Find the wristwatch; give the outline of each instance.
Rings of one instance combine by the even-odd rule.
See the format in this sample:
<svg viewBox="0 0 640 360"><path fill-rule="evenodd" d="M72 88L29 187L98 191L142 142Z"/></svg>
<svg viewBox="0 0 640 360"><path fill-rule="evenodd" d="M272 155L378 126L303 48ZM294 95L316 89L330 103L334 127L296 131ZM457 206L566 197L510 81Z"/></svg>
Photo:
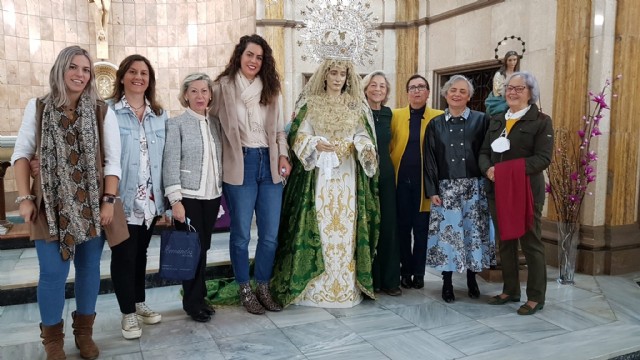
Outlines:
<svg viewBox="0 0 640 360"><path fill-rule="evenodd" d="M114 204L116 200L116 197L112 196L111 196L106 195L102 197L102 201L103 203L107 203Z"/></svg>

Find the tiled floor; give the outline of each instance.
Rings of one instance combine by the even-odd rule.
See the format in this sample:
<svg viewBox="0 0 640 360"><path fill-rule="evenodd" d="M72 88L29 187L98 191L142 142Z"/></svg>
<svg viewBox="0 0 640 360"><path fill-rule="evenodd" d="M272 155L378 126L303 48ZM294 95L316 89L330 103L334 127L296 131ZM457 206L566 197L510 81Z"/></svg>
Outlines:
<svg viewBox="0 0 640 360"><path fill-rule="evenodd" d="M268 313L262 316L251 315L238 307L219 307L211 323L203 324L192 321L182 311L177 286L147 289L147 304L164 315L161 323L144 327L142 339L124 340L120 333L120 315L115 297L111 294L99 296L94 337L101 350L101 359L424 359L606 359L640 350L640 288L635 282L640 274L620 276L576 276L576 286L562 286L555 283L556 269L550 267L546 308L533 316L519 316L515 312L519 304L514 303L502 306L485 305L488 297L500 292L502 284L488 283L478 279L483 296L478 300L469 299L466 294L465 276L453 275L457 301L451 304L444 303L440 297L441 279L435 272L428 272L423 290L406 290L400 298L382 295L375 301L367 301L351 309L325 309L291 306L279 313ZM36 304L0 307L0 359L43 359L43 348L39 341L39 312ZM74 299L68 299L64 312L67 354L69 359L80 359L73 343L70 314L75 308ZM216 234L210 261L228 261L225 234ZM23 254L12 266L2 265L0 279L7 280L8 274L20 270L20 262L33 257ZM36 268L28 267L25 262L23 276L37 276ZM2 263L11 256L2 250L0 257ZM109 255L105 253L103 268L108 270ZM151 266L156 248L158 240L153 240Z"/></svg>

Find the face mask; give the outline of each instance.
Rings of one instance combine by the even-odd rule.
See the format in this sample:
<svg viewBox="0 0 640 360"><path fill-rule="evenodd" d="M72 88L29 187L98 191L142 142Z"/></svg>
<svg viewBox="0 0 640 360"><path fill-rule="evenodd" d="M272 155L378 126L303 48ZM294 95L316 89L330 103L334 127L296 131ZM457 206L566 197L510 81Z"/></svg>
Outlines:
<svg viewBox="0 0 640 360"><path fill-rule="evenodd" d="M492 142L491 147L493 151L497 153L501 153L505 152L510 149L510 141L505 137L501 136Z"/></svg>

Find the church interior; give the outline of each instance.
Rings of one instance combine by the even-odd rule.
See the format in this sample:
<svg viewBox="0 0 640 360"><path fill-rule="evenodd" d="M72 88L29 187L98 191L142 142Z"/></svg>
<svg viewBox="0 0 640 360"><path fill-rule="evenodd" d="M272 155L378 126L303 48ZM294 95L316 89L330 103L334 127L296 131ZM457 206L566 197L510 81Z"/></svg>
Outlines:
<svg viewBox="0 0 640 360"><path fill-rule="evenodd" d="M0 359L43 359L38 329L39 316L35 296L39 265L34 247L29 242L29 228L17 213L15 176L9 162L28 100L48 93L49 72L59 51L74 44L86 49L94 59L97 90L103 98L112 92L118 64L129 54L142 54L155 66L157 97L170 117L185 111L178 100L182 78L193 72L203 72L214 78L224 69L239 37L257 33L271 45L281 81L284 114L291 114L301 91L319 64L308 53L302 34L309 25L310 9L322 2L332 6L353 2L370 26L366 60L355 67L361 78L377 69L385 72L391 85L387 107L407 107L406 79L419 73L429 81L432 90L426 106L444 110L447 104L438 91L452 75L463 74L473 82L475 90L468 107L485 112L484 100L492 90L492 78L507 51L516 51L520 57L520 69L533 73L540 84L540 108L553 119L554 128L577 134L592 105L590 91L597 92L612 81L599 127L601 134L589 145L598 155L593 168L595 180L588 185L579 216L575 264L575 285L559 284L559 215L549 194L543 211L542 230L548 272L547 301L544 310L531 317L517 317L516 304L488 307L485 301L502 290L499 271L487 270L479 281L482 294L479 300L458 293L459 301L449 304L440 300L440 273L428 268L423 289L409 289L397 298L382 294L350 309L328 309L291 306L280 312L257 317L232 306L220 307L209 324L188 322L180 307L180 285L163 283L157 276L159 237L155 235L149 248L147 301L165 315L160 326L146 327L142 339L126 340L120 336L118 307L109 279L110 249L105 246L101 261L101 285L94 336L101 341L101 359L182 359L494 359L640 359L640 131L634 119L640 111L640 96L635 76L640 74L639 6L635 0L448 0L1 0L0 5L0 329ZM208 277L230 273L228 232L216 232L206 265ZM66 333L72 333L70 316L74 300L71 296L65 304ZM454 273L454 283L464 288L464 275ZM67 338L68 356L75 356L73 345ZM251 255L255 251L257 234L252 234ZM70 294L74 275L72 270L67 287Z"/></svg>

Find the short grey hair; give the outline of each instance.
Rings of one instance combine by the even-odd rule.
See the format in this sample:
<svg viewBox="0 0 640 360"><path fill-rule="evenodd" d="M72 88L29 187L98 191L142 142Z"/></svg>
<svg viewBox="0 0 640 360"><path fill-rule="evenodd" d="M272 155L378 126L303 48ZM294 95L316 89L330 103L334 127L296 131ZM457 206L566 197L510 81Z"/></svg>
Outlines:
<svg viewBox="0 0 640 360"><path fill-rule="evenodd" d="M531 105L537 103L540 97L540 89L537 81L535 77L530 72L526 71L516 72L509 76L506 82L502 92L503 97L505 96L507 87L512 78L519 77L524 80L525 84L529 90L531 95L528 104Z"/></svg>
<svg viewBox="0 0 640 360"><path fill-rule="evenodd" d="M441 96L446 97L447 93L454 83L461 80L466 82L468 86L468 89L470 98L473 97L474 92L474 88L470 80L466 77L463 75L458 74L451 76L451 77L442 87L440 92Z"/></svg>
<svg viewBox="0 0 640 360"><path fill-rule="evenodd" d="M381 104L384 105L387 103L391 91L391 87L390 83L387 78L385 73L381 70L377 70L365 76L362 80L362 82L363 90L365 94L365 99L366 97L366 91L373 77L377 76L381 76L384 78L387 88L387 92Z"/></svg>
<svg viewBox="0 0 640 360"><path fill-rule="evenodd" d="M181 90L178 99L183 107L188 108L189 105L185 98L185 95L189 86L190 86L193 81L203 80L207 82L208 88L211 96L213 92L213 82L207 74L203 73L193 73L186 76L181 85ZM209 107L211 104L211 97L210 99L207 105Z"/></svg>

